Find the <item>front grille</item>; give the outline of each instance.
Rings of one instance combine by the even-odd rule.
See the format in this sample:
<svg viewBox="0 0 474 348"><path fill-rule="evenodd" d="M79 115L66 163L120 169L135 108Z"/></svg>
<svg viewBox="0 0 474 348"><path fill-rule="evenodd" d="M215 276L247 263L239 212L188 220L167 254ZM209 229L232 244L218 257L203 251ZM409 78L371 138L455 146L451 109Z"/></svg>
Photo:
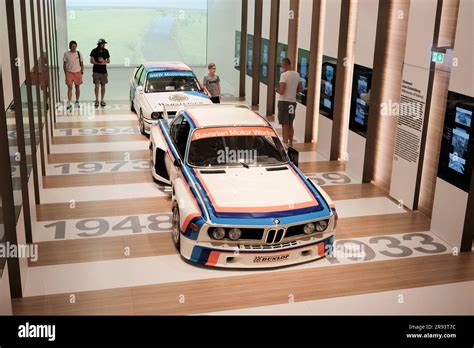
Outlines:
<svg viewBox="0 0 474 348"><path fill-rule="evenodd" d="M266 238L266 243L269 244L279 243L283 238L284 232L284 230L280 228L281 229L272 229L268 231Z"/></svg>
<svg viewBox="0 0 474 348"><path fill-rule="evenodd" d="M263 238L264 233L264 229L262 228L240 228L242 233L240 239L238 240L256 240L261 241ZM213 239L212 234L214 227L209 227L208 232L209 236ZM228 238L228 234L231 228L225 228L226 233L226 237L224 238Z"/></svg>
<svg viewBox="0 0 474 348"><path fill-rule="evenodd" d="M262 229L255 229L249 228L248 228L241 229L242 233L240 240L241 239L248 240L261 240L263 237L264 230Z"/></svg>
<svg viewBox="0 0 474 348"><path fill-rule="evenodd" d="M294 246L298 244L296 241L291 241L293 242L288 242L284 243L269 245L239 245L239 248L245 250L274 250Z"/></svg>
<svg viewBox="0 0 474 348"><path fill-rule="evenodd" d="M288 227L285 236L285 238L288 238L296 236L303 235L304 233L304 229L303 231L304 225L294 225L296 226L292 226Z"/></svg>

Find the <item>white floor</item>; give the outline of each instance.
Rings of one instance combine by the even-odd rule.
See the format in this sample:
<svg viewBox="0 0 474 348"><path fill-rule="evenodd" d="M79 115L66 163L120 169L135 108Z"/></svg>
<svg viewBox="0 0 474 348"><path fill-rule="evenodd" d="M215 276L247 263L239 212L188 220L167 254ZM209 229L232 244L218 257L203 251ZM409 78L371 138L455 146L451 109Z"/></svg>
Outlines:
<svg viewBox="0 0 474 348"><path fill-rule="evenodd" d="M297 297L292 303L235 310L206 313L208 315L323 315L443 315L474 315L474 281L398 290L367 294L332 298L321 300L298 302Z"/></svg>

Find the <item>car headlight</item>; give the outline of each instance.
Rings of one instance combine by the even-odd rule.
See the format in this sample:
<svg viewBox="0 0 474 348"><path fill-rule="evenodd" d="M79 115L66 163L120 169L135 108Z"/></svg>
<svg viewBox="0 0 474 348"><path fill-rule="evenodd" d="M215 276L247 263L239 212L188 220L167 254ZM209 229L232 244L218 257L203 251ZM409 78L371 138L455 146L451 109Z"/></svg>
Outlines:
<svg viewBox="0 0 474 348"><path fill-rule="evenodd" d="M220 227L213 229L212 233L211 233L213 238L217 240L222 240L225 236L225 229Z"/></svg>
<svg viewBox="0 0 474 348"><path fill-rule="evenodd" d="M228 235L231 240L237 240L241 237L242 233L240 229L236 228L234 228L229 231Z"/></svg>
<svg viewBox="0 0 474 348"><path fill-rule="evenodd" d="M304 226L303 230L305 234L310 234L314 233L314 232L316 228L315 224L311 223L309 223Z"/></svg>
<svg viewBox="0 0 474 348"><path fill-rule="evenodd" d="M162 119L163 117L163 113L161 112L154 112L151 114L151 118L155 120Z"/></svg>
<svg viewBox="0 0 474 348"><path fill-rule="evenodd" d="M328 226L328 220L321 220L316 222L316 229L318 232L322 232L325 231Z"/></svg>

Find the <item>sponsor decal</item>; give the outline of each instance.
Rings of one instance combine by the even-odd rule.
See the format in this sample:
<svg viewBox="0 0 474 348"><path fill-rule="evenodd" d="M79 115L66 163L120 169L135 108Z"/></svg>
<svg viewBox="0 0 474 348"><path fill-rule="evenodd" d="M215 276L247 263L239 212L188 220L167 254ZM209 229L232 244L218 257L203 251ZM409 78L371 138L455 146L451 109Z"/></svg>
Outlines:
<svg viewBox="0 0 474 348"><path fill-rule="evenodd" d="M255 263L276 262L288 260L290 256L290 254L282 254L284 255L265 256L255 256L255 257L253 261Z"/></svg>
<svg viewBox="0 0 474 348"><path fill-rule="evenodd" d="M193 133L192 140L196 140L208 138L218 137L241 136L264 136L275 137L277 136L273 129L266 127L224 127L220 128L214 128L198 129Z"/></svg>
<svg viewBox="0 0 474 348"><path fill-rule="evenodd" d="M171 77L193 77L194 75L192 71L163 71L161 72L153 72L148 74L148 79L154 78Z"/></svg>
<svg viewBox="0 0 474 348"><path fill-rule="evenodd" d="M188 100L189 99L186 95L180 94L174 94L170 96L169 99L170 100L174 102L183 102Z"/></svg>

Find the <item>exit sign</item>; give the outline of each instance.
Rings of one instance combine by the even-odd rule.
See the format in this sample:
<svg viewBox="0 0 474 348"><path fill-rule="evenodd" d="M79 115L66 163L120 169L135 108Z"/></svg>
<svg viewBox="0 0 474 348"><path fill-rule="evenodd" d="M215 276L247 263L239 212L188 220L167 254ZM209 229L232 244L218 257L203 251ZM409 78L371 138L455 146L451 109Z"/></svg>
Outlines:
<svg viewBox="0 0 474 348"><path fill-rule="evenodd" d="M439 52L432 52L432 61L436 63L443 63L444 61L444 55L446 54Z"/></svg>

